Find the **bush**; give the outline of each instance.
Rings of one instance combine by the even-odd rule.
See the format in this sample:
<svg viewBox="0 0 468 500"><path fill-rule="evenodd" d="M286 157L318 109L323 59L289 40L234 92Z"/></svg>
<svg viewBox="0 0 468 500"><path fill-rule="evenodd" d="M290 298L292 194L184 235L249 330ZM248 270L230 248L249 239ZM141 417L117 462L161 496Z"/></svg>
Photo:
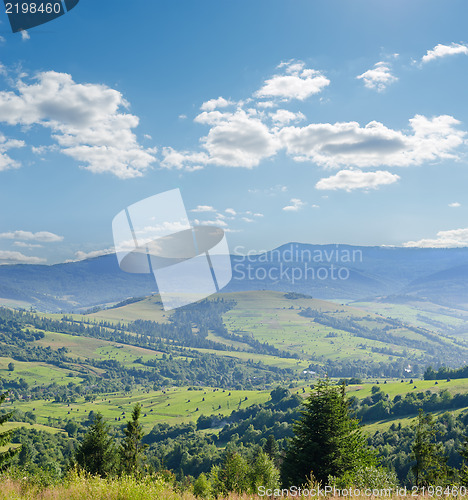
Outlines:
<svg viewBox="0 0 468 500"><path fill-rule="evenodd" d="M340 489L352 487L362 489L368 488L373 489L395 489L399 487L398 481L395 473L384 467L368 466L370 467L362 467L344 474L339 478L329 476L328 481L330 485Z"/></svg>

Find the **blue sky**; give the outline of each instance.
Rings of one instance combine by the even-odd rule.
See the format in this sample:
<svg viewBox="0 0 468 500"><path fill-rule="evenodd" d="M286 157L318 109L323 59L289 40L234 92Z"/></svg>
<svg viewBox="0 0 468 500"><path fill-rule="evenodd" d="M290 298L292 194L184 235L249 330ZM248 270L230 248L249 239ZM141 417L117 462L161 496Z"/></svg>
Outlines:
<svg viewBox="0 0 468 500"><path fill-rule="evenodd" d="M465 1L403 1L267 0L226 2L82 0L70 14L22 34L11 34L5 12L0 17L0 155L0 263L52 263L94 255L112 248L112 218L123 208L145 197L179 187L193 222L216 223L226 230L231 249L264 251L290 241L374 245L468 246L467 151L468 6Z"/></svg>

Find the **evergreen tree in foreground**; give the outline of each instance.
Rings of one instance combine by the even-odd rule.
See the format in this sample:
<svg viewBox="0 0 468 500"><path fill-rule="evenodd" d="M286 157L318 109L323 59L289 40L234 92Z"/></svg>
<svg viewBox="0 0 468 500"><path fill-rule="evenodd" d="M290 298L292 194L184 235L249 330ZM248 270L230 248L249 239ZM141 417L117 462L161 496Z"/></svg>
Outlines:
<svg viewBox="0 0 468 500"><path fill-rule="evenodd" d="M141 461L143 458L142 453L147 446L141 443L141 440L144 435L142 426L139 420L141 413L141 406L138 402L134 407L132 413L132 419L129 421L125 430L125 437L122 442L119 450L121 469L122 472L128 474L137 475L141 470Z"/></svg>
<svg viewBox="0 0 468 500"><path fill-rule="evenodd" d="M94 422L90 427L78 449L75 454L75 460L80 467L91 474L103 477L107 477L115 470L116 458L116 452L113 437L109 435L110 426L104 422L103 417L101 413L97 413L94 418Z"/></svg>
<svg viewBox="0 0 468 500"><path fill-rule="evenodd" d="M445 482L448 473L447 458L444 454L442 443L436 443L437 432L435 428L435 423L431 414L426 414L420 408L417 422L415 428L415 439L412 448L412 457L416 460L416 464L412 468L417 486L441 485Z"/></svg>
<svg viewBox="0 0 468 500"><path fill-rule="evenodd" d="M16 448L10 447L8 450L0 452L0 470L6 469L10 464L11 459L20 451L20 448ZM9 444L13 433L13 429L5 431L0 431L0 446L5 446ZM12 412L10 412L0 416L0 426L1 426L12 417ZM8 395L8 391L0 395L0 404L3 403Z"/></svg>
<svg viewBox="0 0 468 500"><path fill-rule="evenodd" d="M366 440L362 433L357 419L351 418L345 391L345 385L333 387L328 379L318 381L311 394L304 403L304 408L301 419L294 424L294 437L290 440L282 467L282 481L287 486L295 485L300 486L307 482L311 475L323 484L327 484L328 475L339 477L346 473L374 465L376 461L375 454L368 448Z"/></svg>

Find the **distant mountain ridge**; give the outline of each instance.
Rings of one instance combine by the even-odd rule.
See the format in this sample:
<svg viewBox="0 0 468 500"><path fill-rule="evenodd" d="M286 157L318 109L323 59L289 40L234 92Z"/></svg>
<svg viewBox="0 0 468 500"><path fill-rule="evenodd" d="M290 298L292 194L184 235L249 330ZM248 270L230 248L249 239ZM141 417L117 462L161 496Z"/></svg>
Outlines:
<svg viewBox="0 0 468 500"><path fill-rule="evenodd" d="M229 292L255 290L293 291L324 299L357 299L400 294L429 299L433 302L456 305L468 304L468 248L442 249L387 247L373 247L342 245L316 245L291 242L263 254L244 256L232 255L233 279L223 291ZM83 261L52 265L14 265L0 266L0 298L21 301L41 310L56 311L69 311L118 302L127 298L145 296L157 293L157 286L152 275L126 273L120 270L115 255L111 254Z"/></svg>

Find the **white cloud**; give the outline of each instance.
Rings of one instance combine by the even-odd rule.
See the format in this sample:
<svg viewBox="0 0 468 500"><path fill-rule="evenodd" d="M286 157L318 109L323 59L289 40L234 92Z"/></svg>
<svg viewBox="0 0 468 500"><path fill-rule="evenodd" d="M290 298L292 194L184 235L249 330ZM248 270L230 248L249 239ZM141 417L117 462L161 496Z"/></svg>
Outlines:
<svg viewBox="0 0 468 500"><path fill-rule="evenodd" d="M198 121L203 115L203 123L213 124L207 136L200 139L205 152L182 152L169 148L164 148L162 166L169 168L186 168L192 165L200 166L209 165L251 168L258 165L262 159L273 156L279 147L279 143L275 136L263 122L253 113L239 109L235 113L205 112L198 116Z"/></svg>
<svg viewBox="0 0 468 500"><path fill-rule="evenodd" d="M320 166L334 168L360 168L386 166L408 166L450 159L457 160L460 156L458 149L465 143L466 132L457 128L461 123L450 115L430 117L416 115L410 120L408 129L392 129L377 121L362 125L356 122L312 123L301 126L290 122L306 119L302 112L293 112L287 109L278 109L274 112L255 108L256 103L250 98L236 103L236 110L217 109L220 104L233 104L222 97L205 102L201 111L195 118L195 122L209 127L208 133L200 139L200 149L195 151L177 150L170 147L163 148L161 166L166 168L183 169L190 171L202 169L207 165L252 168L283 150L296 161L309 162ZM311 81L316 79L312 70L306 69L303 62L290 62L279 65L283 74L266 81L262 90L255 93L256 97L265 97L266 90L277 84L282 90L283 100L288 100L287 95L301 99L305 97L303 85L308 89ZM389 72L389 63L379 62L375 69L360 76L366 85L380 90L396 79ZM296 84L278 84L284 80ZM279 90L273 97L280 97ZM261 191L248 190L252 193Z"/></svg>
<svg viewBox="0 0 468 500"><path fill-rule="evenodd" d="M222 227L226 227L228 225L227 224L224 220L217 218L213 220L204 220L202 221L198 219L196 219L193 221L195 225L210 225Z"/></svg>
<svg viewBox="0 0 468 500"><path fill-rule="evenodd" d="M272 101L260 101L256 103L256 107L264 109L268 108L272 108L278 105Z"/></svg>
<svg viewBox="0 0 468 500"><path fill-rule="evenodd" d="M330 167L350 166L361 167L371 167L383 165L394 166L420 165L424 162L458 158L455 151L463 143L466 133L455 128L460 122L450 116L445 115L429 118L417 114L410 122L411 132L406 133L388 128L381 123L374 121L362 127L356 122L344 122L332 124L313 124L303 127L286 127L280 131L279 136L288 153L297 161L312 161L320 165Z"/></svg>
<svg viewBox="0 0 468 500"><path fill-rule="evenodd" d="M234 209L230 208L226 208L228 209L225 209L225 212L233 216L237 215L237 213Z"/></svg>
<svg viewBox="0 0 468 500"><path fill-rule="evenodd" d="M105 255L113 254L116 250L112 247L113 248L109 248L101 250L97 250L88 252L80 251L75 252L75 259L68 260L66 261L67 263L71 262L75 262L84 260L99 257Z"/></svg>
<svg viewBox="0 0 468 500"><path fill-rule="evenodd" d="M450 203L448 206L452 208L456 208L461 207L461 204L458 202L452 202L454 203Z"/></svg>
<svg viewBox="0 0 468 500"><path fill-rule="evenodd" d="M297 198L292 198L290 201L290 205L283 207L284 212L285 211L298 211L303 208L306 204L306 203Z"/></svg>
<svg viewBox="0 0 468 500"><path fill-rule="evenodd" d="M217 99L212 99L208 101L203 103L200 109L203 111L212 111L218 108L224 108L229 106L235 104L235 103L229 100L227 100L222 97L218 97Z"/></svg>
<svg viewBox="0 0 468 500"><path fill-rule="evenodd" d="M387 171L365 172L358 170L343 170L328 178L324 178L317 182L316 188L320 190L337 190L342 189L348 191L348 192L357 189L376 189L381 186L391 184L397 182L400 178L400 177Z"/></svg>
<svg viewBox="0 0 468 500"><path fill-rule="evenodd" d="M5 154L11 149L24 147L25 145L24 141L12 139L7 139L4 135L0 133L0 171L16 168L18 168L22 165L19 162L13 159L9 155Z"/></svg>
<svg viewBox="0 0 468 500"><path fill-rule="evenodd" d="M422 57L421 62L426 63L434 60L439 58L448 57L446 56L461 54L468 55L468 46L464 44L453 43L449 45L440 44L436 45L432 50L428 50L426 54Z"/></svg>
<svg viewBox="0 0 468 500"><path fill-rule="evenodd" d="M0 239L10 239L28 241L35 241L47 243L63 241L63 237L50 232L44 231L37 232L35 233L27 231L19 230L15 231L0 233Z"/></svg>
<svg viewBox="0 0 468 500"><path fill-rule="evenodd" d="M304 100L311 96L320 92L330 84L330 80L325 77L321 72L314 70L305 68L305 64L301 61L292 61L281 64L277 67L283 69L283 74L278 74L265 81L261 89L257 91L254 95L259 98L278 98L286 100L296 99L300 100Z"/></svg>
<svg viewBox="0 0 468 500"><path fill-rule="evenodd" d="M464 247L468 246L468 228L464 228L462 229L439 231L437 234L435 239L422 239L418 241L410 241L403 244L404 247L414 247L437 248L449 248Z"/></svg>
<svg viewBox="0 0 468 500"><path fill-rule="evenodd" d="M22 30L21 33L22 41L26 41L30 40L30 36L28 32L26 30Z"/></svg>
<svg viewBox="0 0 468 500"><path fill-rule="evenodd" d="M36 244L26 243L22 241L16 241L12 244L15 246L23 248L42 248L43 246L44 245L38 244Z"/></svg>
<svg viewBox="0 0 468 500"><path fill-rule="evenodd" d="M397 81L399 79L391 73L391 68L389 63L381 61L375 64L374 68L367 71L356 77L358 79L363 79L365 87L376 90L379 92L383 91L389 85Z"/></svg>
<svg viewBox="0 0 468 500"><path fill-rule="evenodd" d="M54 145L50 145L48 146L44 145L38 146L32 146L31 149L33 153L42 156L48 152L52 152L59 151L60 149L55 143Z"/></svg>
<svg viewBox="0 0 468 500"><path fill-rule="evenodd" d="M212 206L204 205L198 205L196 208L191 210L191 212L214 212L215 210Z"/></svg>
<svg viewBox="0 0 468 500"><path fill-rule="evenodd" d="M288 189L287 186L281 185L275 185L275 186L267 188L261 189L248 189L248 193L257 195L258 194L270 196L275 196L281 193L285 193Z"/></svg>
<svg viewBox="0 0 468 500"><path fill-rule="evenodd" d="M305 119L305 115L300 112L294 113L290 111L283 109L278 109L275 113L271 113L270 116L273 121L276 125L283 126L289 124L290 122L294 122L301 121Z"/></svg>
<svg viewBox="0 0 468 500"><path fill-rule="evenodd" d="M40 264L46 262L46 259L32 256L27 256L19 252L15 251L0 251L0 264Z"/></svg>
<svg viewBox="0 0 468 500"><path fill-rule="evenodd" d="M177 151L170 147L164 147L162 151L163 159L160 165L166 168L187 169L193 169L195 163L195 167L203 168L203 166L208 160L208 156L204 152L194 153L187 151Z"/></svg>
<svg viewBox="0 0 468 500"><path fill-rule="evenodd" d="M75 83L69 74L50 71L37 74L35 82L28 84L20 80L16 85L16 92L4 91L0 92L0 120L11 125L22 125L29 126L38 124L50 129L62 152L81 163L84 168L96 173L109 172L122 179L141 176L146 169L155 162L154 149L145 149L139 144L133 131L138 125L139 119L135 116L121 111L129 106L121 93L104 85Z"/></svg>

